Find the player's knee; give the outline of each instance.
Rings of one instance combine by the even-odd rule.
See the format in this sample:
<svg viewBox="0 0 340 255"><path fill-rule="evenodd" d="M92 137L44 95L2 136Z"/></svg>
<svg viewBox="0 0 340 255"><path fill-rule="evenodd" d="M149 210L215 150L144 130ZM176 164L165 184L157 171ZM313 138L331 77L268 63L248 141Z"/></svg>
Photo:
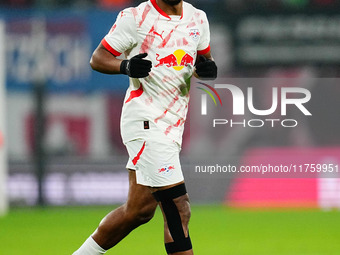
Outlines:
<svg viewBox="0 0 340 255"><path fill-rule="evenodd" d="M144 224L150 221L153 217L155 213L155 208L151 206L145 206L136 213L136 218L139 224Z"/></svg>
<svg viewBox="0 0 340 255"><path fill-rule="evenodd" d="M160 190L154 193L153 194L157 201L161 202L162 210L166 220L165 224L168 229L173 240L172 242L165 243L166 249L168 254L191 250L192 248L191 242L188 229L188 225L191 214L189 201L185 186L184 183L165 190Z"/></svg>
<svg viewBox="0 0 340 255"><path fill-rule="evenodd" d="M136 207L130 208L132 207L126 207L126 216L128 220L138 225L144 224L151 220L153 217L156 209L154 205L145 205L141 207Z"/></svg>

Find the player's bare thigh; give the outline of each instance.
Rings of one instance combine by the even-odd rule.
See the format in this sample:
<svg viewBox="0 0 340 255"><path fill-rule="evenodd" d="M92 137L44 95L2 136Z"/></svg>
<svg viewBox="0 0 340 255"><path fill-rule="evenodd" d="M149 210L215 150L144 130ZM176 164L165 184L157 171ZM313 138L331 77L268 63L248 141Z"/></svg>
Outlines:
<svg viewBox="0 0 340 255"><path fill-rule="evenodd" d="M138 184L137 185L136 176L136 172L133 170L129 170L129 189L128 198L126 204L126 209L129 210L133 210L135 209L140 210L142 209L146 211L150 211L155 210L158 204L154 197L153 198L152 192L149 187Z"/></svg>

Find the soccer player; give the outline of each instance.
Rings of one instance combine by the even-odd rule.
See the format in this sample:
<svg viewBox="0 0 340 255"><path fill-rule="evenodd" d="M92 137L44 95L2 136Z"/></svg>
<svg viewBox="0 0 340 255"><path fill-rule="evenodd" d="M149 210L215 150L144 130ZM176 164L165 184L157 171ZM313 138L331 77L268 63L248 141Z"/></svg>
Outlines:
<svg viewBox="0 0 340 255"><path fill-rule="evenodd" d="M97 255L102 254L114 246L138 226L147 222L153 217L156 207L160 205L164 218L164 238L167 254L188 255L193 253L188 227L191 212L179 158L184 125L188 108L190 81L192 75L202 78L213 79L217 77L217 69L210 52L210 36L208 20L204 12L181 0L150 0L142 3L137 8L128 8L120 12L113 26L94 52L90 62L93 69L106 74L127 74L130 78L130 85L125 96L121 119L121 134L129 155L127 166L129 173L129 191L127 201L124 205L109 213L101 222L97 229L74 254L79 255ZM117 59L123 53L127 56L125 60Z"/></svg>

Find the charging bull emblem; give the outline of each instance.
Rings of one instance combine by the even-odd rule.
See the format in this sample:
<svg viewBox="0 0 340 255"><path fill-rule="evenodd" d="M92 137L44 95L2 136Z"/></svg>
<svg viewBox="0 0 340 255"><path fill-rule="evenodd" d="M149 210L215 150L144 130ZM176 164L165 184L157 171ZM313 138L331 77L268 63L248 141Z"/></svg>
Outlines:
<svg viewBox="0 0 340 255"><path fill-rule="evenodd" d="M200 33L199 29L190 29L189 35L194 41L198 41L200 37Z"/></svg>
<svg viewBox="0 0 340 255"><path fill-rule="evenodd" d="M158 58L161 56L158 54L156 54L156 59L159 63L154 67L164 66L163 65L167 67L171 67L178 71L183 69L186 66L195 64L194 63L194 58L187 53L183 50L179 49L180 50L176 50L173 54L171 54L162 58Z"/></svg>

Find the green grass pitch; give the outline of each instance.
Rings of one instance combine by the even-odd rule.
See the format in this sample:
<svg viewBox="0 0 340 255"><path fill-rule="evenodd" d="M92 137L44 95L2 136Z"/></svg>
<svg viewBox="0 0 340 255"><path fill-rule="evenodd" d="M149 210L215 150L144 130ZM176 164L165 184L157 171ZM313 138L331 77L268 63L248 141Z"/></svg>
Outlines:
<svg viewBox="0 0 340 255"><path fill-rule="evenodd" d="M192 218L190 224L190 231L196 255L317 255L340 255L340 211L301 210L290 211L286 210L258 211L235 210L226 208L222 206L192 206ZM0 218L0 255L70 255L94 230L103 216L104 216L112 209L108 207L85 207L69 208L26 209L12 209L7 216ZM165 253L162 241L162 217L159 208L153 220L137 229L107 254L137 255L160 255Z"/></svg>

